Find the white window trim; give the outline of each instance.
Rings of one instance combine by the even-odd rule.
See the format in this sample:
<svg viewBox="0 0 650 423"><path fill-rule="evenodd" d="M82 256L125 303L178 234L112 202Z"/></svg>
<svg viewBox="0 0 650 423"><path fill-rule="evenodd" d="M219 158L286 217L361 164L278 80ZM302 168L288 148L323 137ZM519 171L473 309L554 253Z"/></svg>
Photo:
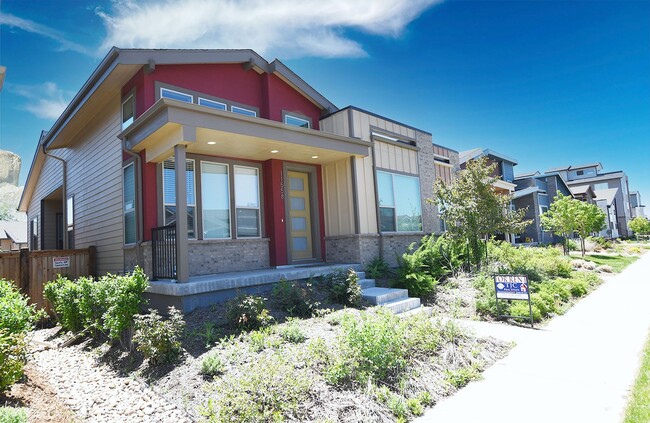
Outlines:
<svg viewBox="0 0 650 423"><path fill-rule="evenodd" d="M260 169L256 167L245 166L239 165L233 165L233 180L232 180L234 196L234 203L235 229L235 233L238 239L258 239L262 238L262 227L261 204L261 188L260 179L261 181ZM235 178L236 180L236 168L249 169L254 169L257 175L258 188L257 193L258 207L237 207L237 197ZM257 210L258 216L258 237L239 237L236 230L238 222L237 209L253 210Z"/></svg>
<svg viewBox="0 0 650 423"><path fill-rule="evenodd" d="M198 97L198 104L205 107L209 107L215 110L221 110L217 108L209 106L205 104L202 104L202 100L204 102L218 104L222 106L223 106L223 111L228 111L228 105L225 103L206 98L200 97Z"/></svg>
<svg viewBox="0 0 650 423"><path fill-rule="evenodd" d="M182 101L184 100L181 100L165 97L163 93L165 91L175 93L180 95L189 97L190 99L191 100L186 103L194 103L194 97L193 95L178 91L168 88L164 87L160 87L160 98L166 98L171 100Z"/></svg>
<svg viewBox="0 0 650 423"><path fill-rule="evenodd" d="M245 116L252 117L257 117L257 112L254 110L248 109L240 106L232 105L231 106L231 112L240 114ZM253 114L253 116L251 116L246 113L241 113L234 110L236 109L242 111L249 112Z"/></svg>
<svg viewBox="0 0 650 423"><path fill-rule="evenodd" d="M186 159L186 162L190 161L194 163L193 168L194 199L194 203L187 203L188 207L192 206L195 210L194 221L194 237L188 237L188 239L193 240L198 239L197 235L198 229L196 222L197 218L197 209L196 174L196 164L194 159ZM172 156L162 162L162 173L161 177L162 183L162 195L163 211L162 209L163 217L163 221L164 223L165 207L168 206L172 206L177 207L176 203L173 204L165 202L165 183L164 172L165 174L164 162L171 159L175 163L174 157Z"/></svg>
<svg viewBox="0 0 650 423"><path fill-rule="evenodd" d="M306 128L311 130L311 123L309 120L290 114L285 114L284 118L284 122L285 124L297 127L301 127L305 128L304 126L300 125L293 125L287 122L288 118L294 119L303 122L307 124Z"/></svg>
<svg viewBox="0 0 650 423"><path fill-rule="evenodd" d="M204 184L203 183L203 163L221 165L226 167L228 179L228 205L229 227L229 236L222 238L206 238L204 234L200 237L204 240L222 240L233 239L232 205L231 186L234 182L233 178L231 178L230 165L226 163L215 162L211 161L204 161L202 159L200 163L201 167L201 190L203 191ZM203 192L201 192L202 199L201 197L202 208L201 213L202 217L201 218L202 228L204 231L205 225L203 209Z"/></svg>
<svg viewBox="0 0 650 423"><path fill-rule="evenodd" d="M135 120L135 93L131 92L122 103L121 108L121 129L124 130L130 126L131 125L132 125ZM133 115L131 118L131 122L127 125L125 125L124 116L124 106L128 101L133 101Z"/></svg>

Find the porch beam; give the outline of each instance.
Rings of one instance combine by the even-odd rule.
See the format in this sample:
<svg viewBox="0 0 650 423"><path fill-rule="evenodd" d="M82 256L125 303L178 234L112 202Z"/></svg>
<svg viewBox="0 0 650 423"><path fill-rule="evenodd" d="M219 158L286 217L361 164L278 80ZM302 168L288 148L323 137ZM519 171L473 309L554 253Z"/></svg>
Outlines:
<svg viewBox="0 0 650 423"><path fill-rule="evenodd" d="M196 127L184 125L173 129L171 132L162 139L158 139L157 142L149 144L146 148L146 161L156 163L161 162L170 156L170 152L174 149L177 144L185 145L196 142Z"/></svg>
<svg viewBox="0 0 650 423"><path fill-rule="evenodd" d="M187 201L186 168L186 146L182 144L174 145L175 170L176 213L176 253L177 261L176 266L177 280L180 282L189 282L188 230Z"/></svg>

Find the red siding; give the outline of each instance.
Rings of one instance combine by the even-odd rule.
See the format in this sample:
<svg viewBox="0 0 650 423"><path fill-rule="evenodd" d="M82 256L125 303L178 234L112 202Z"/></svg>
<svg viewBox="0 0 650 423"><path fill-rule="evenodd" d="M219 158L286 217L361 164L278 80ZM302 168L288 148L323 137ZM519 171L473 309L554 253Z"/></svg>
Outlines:
<svg viewBox="0 0 650 423"><path fill-rule="evenodd" d="M285 220L285 207L282 189L283 161L273 159L264 162L264 187L265 217L266 235L270 240L270 263L272 266L285 265L288 263Z"/></svg>
<svg viewBox="0 0 650 423"><path fill-rule="evenodd" d="M268 93L270 114L269 119L277 121L283 121L282 111L292 112L310 117L313 125L313 129L318 129L319 125L320 109L282 80L275 75L265 75L268 81Z"/></svg>
<svg viewBox="0 0 650 423"><path fill-rule="evenodd" d="M318 203L319 209L318 209L320 228L321 257L322 261L326 261L326 246L325 239L324 204L323 186L322 171L322 167L319 165L317 165L316 170L317 175L318 195Z"/></svg>
<svg viewBox="0 0 650 423"><path fill-rule="evenodd" d="M142 151L140 154L143 167L142 181L143 215L143 239L147 241L151 240L151 229L159 226L158 223L157 196L157 177L156 173L157 167L155 163L146 163L146 152Z"/></svg>

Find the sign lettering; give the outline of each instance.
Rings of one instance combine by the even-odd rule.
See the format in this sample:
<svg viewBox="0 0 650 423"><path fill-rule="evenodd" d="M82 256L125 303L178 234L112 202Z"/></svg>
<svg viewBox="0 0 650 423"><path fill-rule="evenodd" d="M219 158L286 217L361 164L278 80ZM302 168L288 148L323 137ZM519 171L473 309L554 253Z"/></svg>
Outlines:
<svg viewBox="0 0 650 423"><path fill-rule="evenodd" d="M53 267L56 268L66 268L70 267L70 258L71 257L68 256L64 257L53 257Z"/></svg>

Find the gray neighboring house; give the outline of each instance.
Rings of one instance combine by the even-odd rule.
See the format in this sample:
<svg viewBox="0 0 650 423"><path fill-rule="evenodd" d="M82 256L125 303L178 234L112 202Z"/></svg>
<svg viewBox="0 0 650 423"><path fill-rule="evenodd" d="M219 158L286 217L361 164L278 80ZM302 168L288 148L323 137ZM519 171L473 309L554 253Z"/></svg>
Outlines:
<svg viewBox="0 0 650 423"><path fill-rule="evenodd" d="M630 196L631 218L640 217L645 217L645 205L642 204L640 193L637 191L631 191Z"/></svg>
<svg viewBox="0 0 650 423"><path fill-rule="evenodd" d="M14 251L18 251L21 249L28 248L27 226L27 222L23 221L0 221L0 252Z"/></svg>
<svg viewBox="0 0 650 423"><path fill-rule="evenodd" d="M543 174L539 172L517 175L514 179L516 186L516 190L513 196L513 202L515 209L526 209L525 218L532 220L532 223L526 228L524 232L515 236L515 243L522 243L535 242L538 243L553 243L560 242L562 238L552 233L543 231L541 225L541 214L548 210L558 192L566 196L572 196L571 190L565 181L559 173L555 172Z"/></svg>
<svg viewBox="0 0 650 423"><path fill-rule="evenodd" d="M614 207L616 214L616 223L611 229L611 234L604 234L604 236L615 238L622 236L626 237L631 235L631 231L628 230L628 224L632 216L630 204L628 176L622 171L602 172L603 168L601 163L590 163L577 166L568 166L551 169L546 172L549 173L557 172L567 181L567 185L572 189L586 185L589 185L595 194L595 202L609 215ZM617 191L613 195L612 204L607 205L609 199L612 195L613 191L608 190L613 190Z"/></svg>

